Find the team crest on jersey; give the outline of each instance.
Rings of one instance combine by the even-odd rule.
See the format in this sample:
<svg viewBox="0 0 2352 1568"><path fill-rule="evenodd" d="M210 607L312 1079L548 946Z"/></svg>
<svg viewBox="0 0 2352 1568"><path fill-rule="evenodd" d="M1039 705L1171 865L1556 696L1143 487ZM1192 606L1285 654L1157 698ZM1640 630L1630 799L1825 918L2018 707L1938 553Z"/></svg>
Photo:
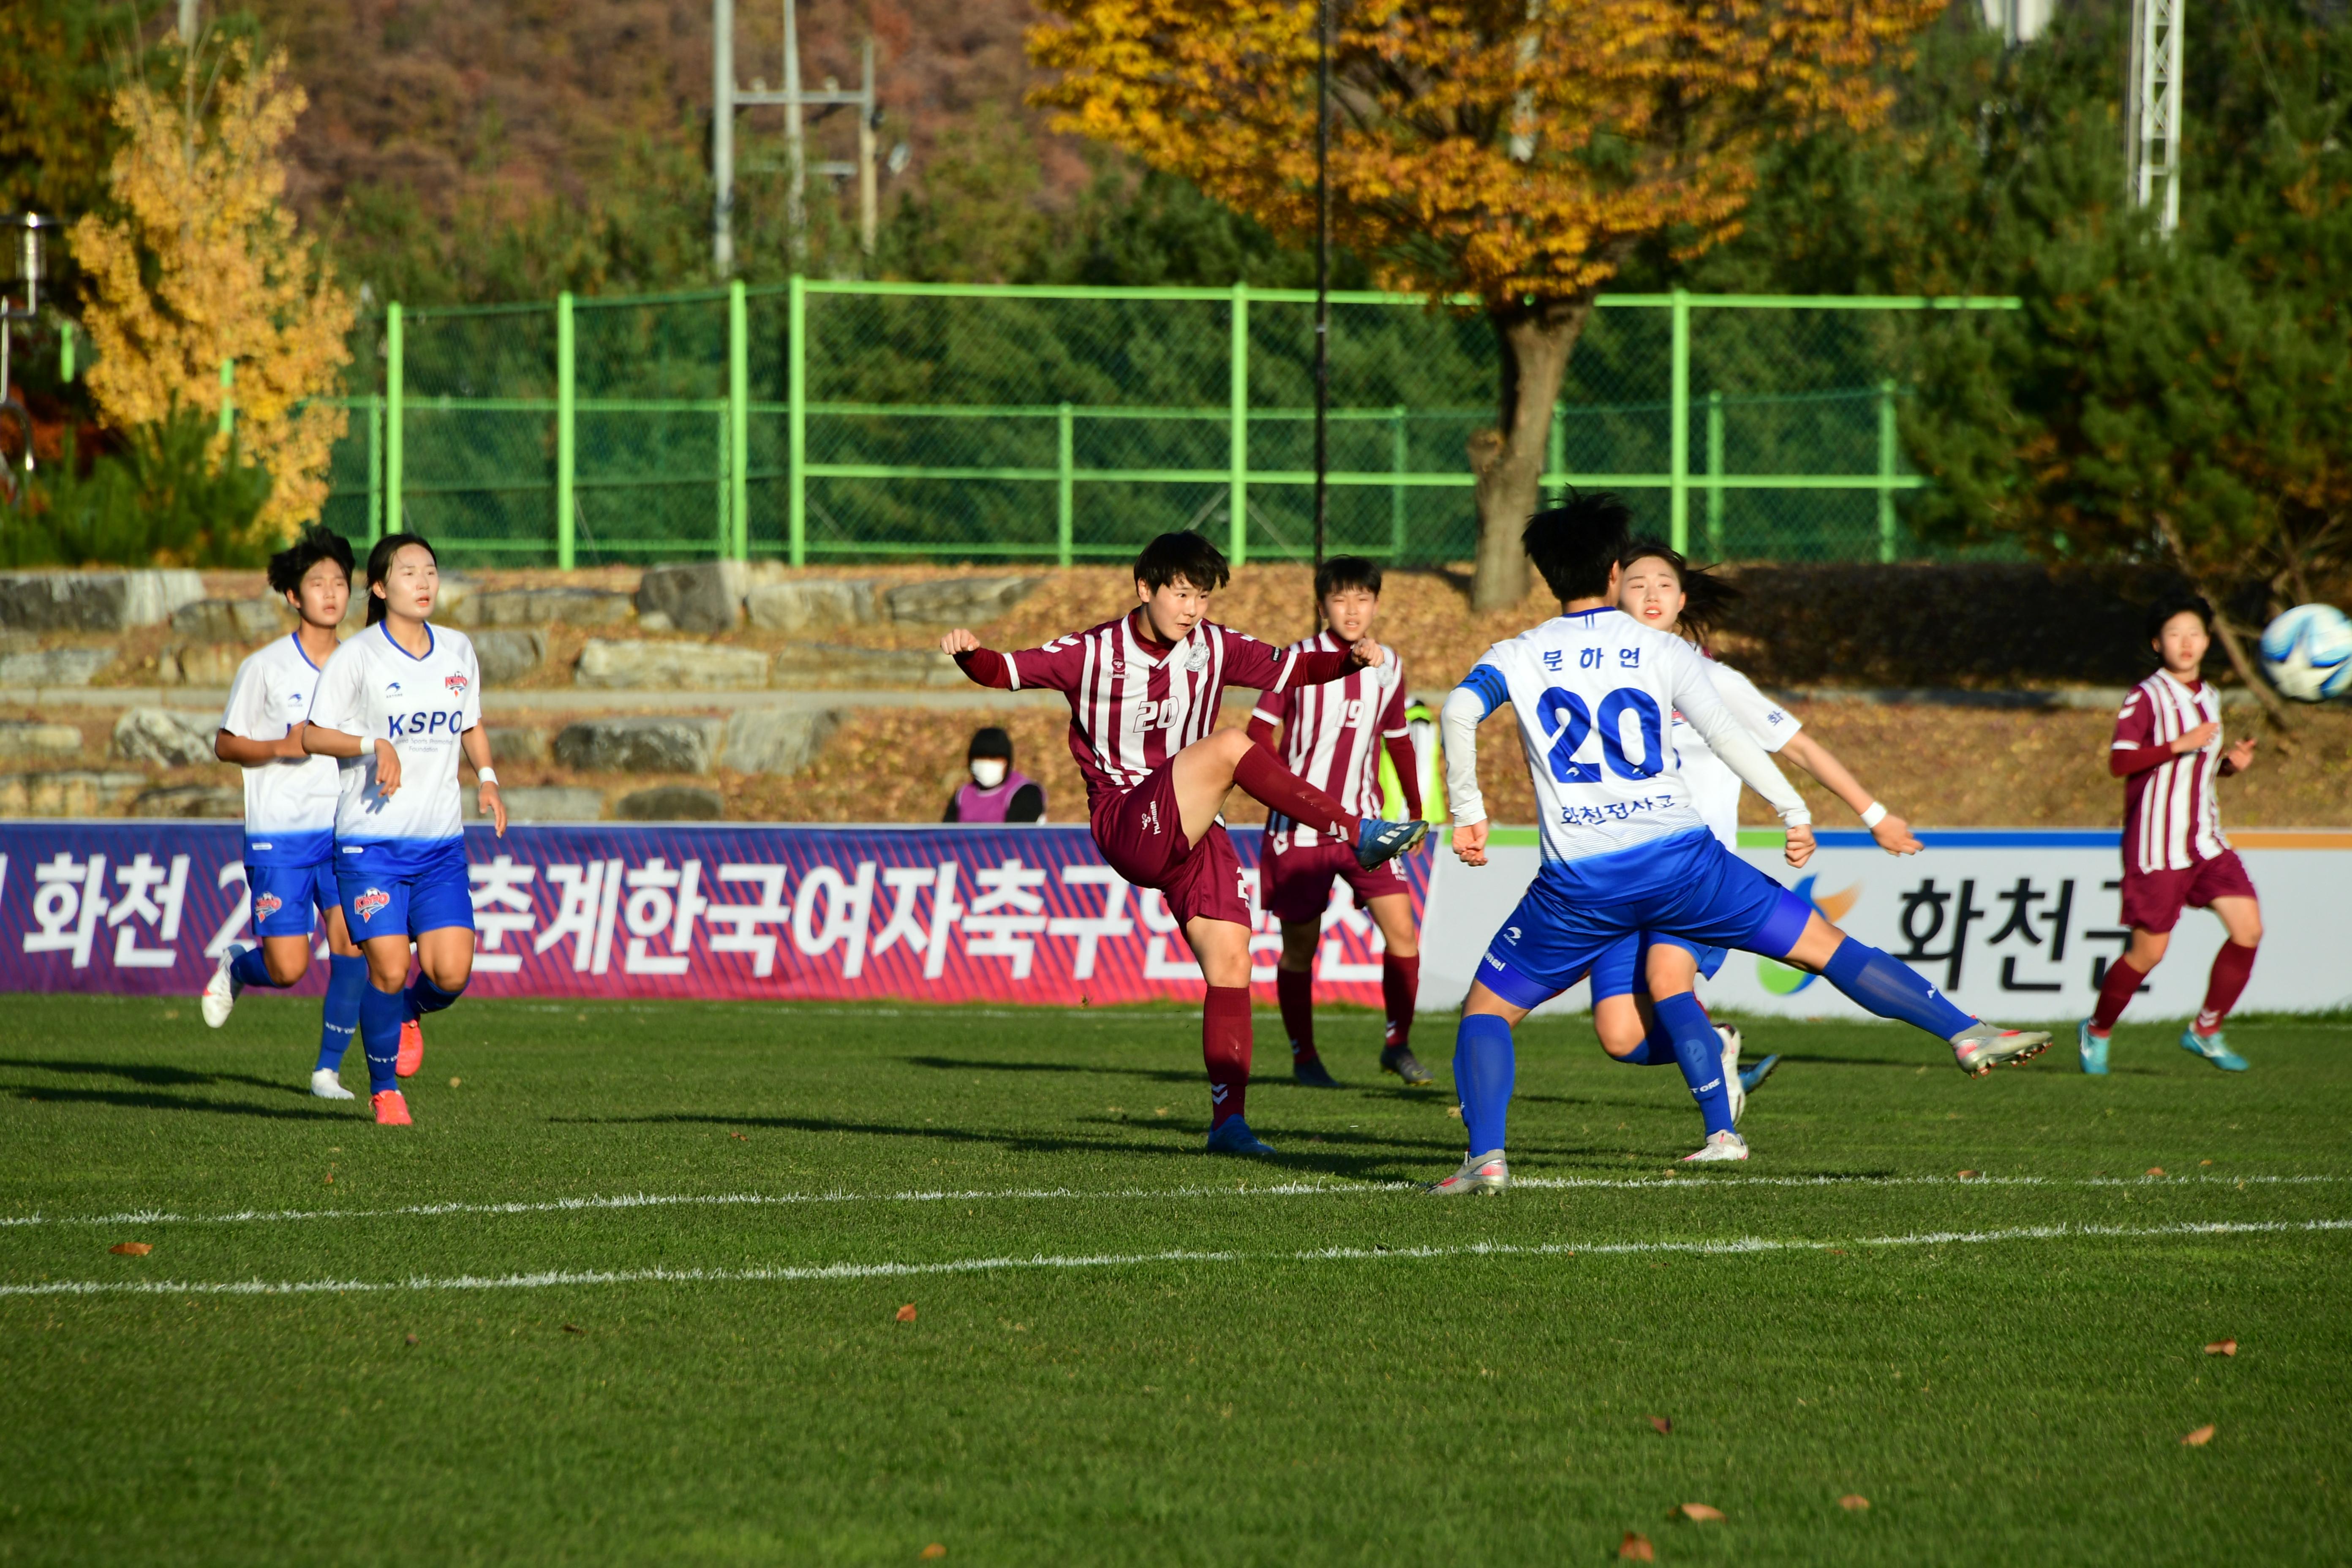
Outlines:
<svg viewBox="0 0 2352 1568"><path fill-rule="evenodd" d="M445 677L445 686L452 695L462 696L468 686L468 679L465 675L454 673Z"/></svg>
<svg viewBox="0 0 2352 1568"><path fill-rule="evenodd" d="M1186 655L1185 667L1189 672L1196 674L1205 671L1210 661L1210 654L1204 643L1195 643Z"/></svg>
<svg viewBox="0 0 2352 1568"><path fill-rule="evenodd" d="M266 920L283 908L283 901L274 894L264 893L254 903L254 916L256 920Z"/></svg>
<svg viewBox="0 0 2352 1568"><path fill-rule="evenodd" d="M391 901L389 894L380 889L367 889L353 900L353 909L363 922L372 921L373 915L384 910Z"/></svg>

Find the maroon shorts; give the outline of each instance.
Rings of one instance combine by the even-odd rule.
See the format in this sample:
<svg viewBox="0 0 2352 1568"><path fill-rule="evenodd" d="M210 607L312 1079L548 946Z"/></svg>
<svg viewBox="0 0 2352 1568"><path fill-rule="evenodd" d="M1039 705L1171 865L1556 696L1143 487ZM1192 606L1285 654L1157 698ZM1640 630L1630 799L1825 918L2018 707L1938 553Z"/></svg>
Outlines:
<svg viewBox="0 0 2352 1568"><path fill-rule="evenodd" d="M1213 825L1198 845L1188 845L1182 829L1171 763L1155 770L1132 790L1101 796L1090 812L1090 826L1097 845L1112 868L1129 883L1161 892L1172 915L1181 922L1198 917L1226 921L1247 927L1252 918L1244 891L1238 857L1223 825Z"/></svg>
<svg viewBox="0 0 2352 1568"><path fill-rule="evenodd" d="M1294 846L1290 830L1267 835L1263 862L1264 906L1286 925L1319 921L1329 902L1334 878L1344 879L1355 894L1359 907L1368 908L1370 899L1390 895L1410 895L1410 883L1399 859L1391 859L1368 870L1359 866L1352 847L1327 840L1310 847Z"/></svg>
<svg viewBox="0 0 2352 1568"><path fill-rule="evenodd" d="M2184 908L2208 908L2216 899L2231 897L2256 898L2255 890L2235 850L2227 850L2189 868L2143 872L2126 868L2122 881L2121 917L2127 926L2159 933L2171 931Z"/></svg>

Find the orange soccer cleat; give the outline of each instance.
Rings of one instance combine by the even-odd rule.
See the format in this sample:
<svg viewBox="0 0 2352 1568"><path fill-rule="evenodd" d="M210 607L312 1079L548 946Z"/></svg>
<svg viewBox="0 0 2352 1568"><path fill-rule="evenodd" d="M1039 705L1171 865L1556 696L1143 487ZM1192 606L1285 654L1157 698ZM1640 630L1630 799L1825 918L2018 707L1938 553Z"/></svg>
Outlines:
<svg viewBox="0 0 2352 1568"><path fill-rule="evenodd" d="M371 1097L377 1124L386 1126L412 1126L412 1121L403 1092L396 1090L377 1091Z"/></svg>
<svg viewBox="0 0 2352 1568"><path fill-rule="evenodd" d="M396 1075L404 1079L415 1076L420 1068L424 1047L420 1022L412 1019L403 1023L395 1067Z"/></svg>

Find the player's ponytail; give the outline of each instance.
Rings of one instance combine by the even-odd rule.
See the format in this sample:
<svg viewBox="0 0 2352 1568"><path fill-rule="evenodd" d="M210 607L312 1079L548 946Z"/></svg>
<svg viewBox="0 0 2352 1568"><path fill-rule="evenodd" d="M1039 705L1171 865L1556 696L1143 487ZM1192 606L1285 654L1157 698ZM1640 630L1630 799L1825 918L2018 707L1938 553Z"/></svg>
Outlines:
<svg viewBox="0 0 2352 1568"><path fill-rule="evenodd" d="M386 599L374 591L385 582L391 564L400 549L413 545L422 549L437 563L437 554L426 539L415 533L401 532L385 536L373 546L368 559L366 576L367 591L366 625L373 626L384 618L386 612Z"/></svg>

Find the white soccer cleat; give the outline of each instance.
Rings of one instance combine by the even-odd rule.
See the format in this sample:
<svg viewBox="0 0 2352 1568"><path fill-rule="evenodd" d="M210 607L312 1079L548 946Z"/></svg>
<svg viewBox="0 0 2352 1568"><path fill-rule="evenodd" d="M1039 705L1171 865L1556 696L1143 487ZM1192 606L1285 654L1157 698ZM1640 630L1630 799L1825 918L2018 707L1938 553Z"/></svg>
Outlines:
<svg viewBox="0 0 2352 1568"><path fill-rule="evenodd" d="M217 1029L225 1025L243 987L233 974L231 967L236 959L249 949L250 943L232 943L221 957L215 973L206 983L200 998L202 1015L208 1026Z"/></svg>
<svg viewBox="0 0 2352 1568"><path fill-rule="evenodd" d="M1746 1162L1749 1157L1748 1147L1742 1137L1735 1131L1725 1131L1710 1134L1700 1150L1684 1157L1682 1163Z"/></svg>
<svg viewBox="0 0 2352 1568"><path fill-rule="evenodd" d="M355 1094L341 1084L338 1070L333 1068L318 1068L311 1075L310 1092L313 1097L331 1100L351 1100L356 1098Z"/></svg>
<svg viewBox="0 0 2352 1568"><path fill-rule="evenodd" d="M1507 1159L1503 1151L1498 1149L1486 1153L1468 1157L1455 1173L1423 1189L1431 1195L1472 1195L1506 1191L1509 1181Z"/></svg>
<svg viewBox="0 0 2352 1568"><path fill-rule="evenodd" d="M1742 1037L1738 1028L1716 1025L1716 1032L1722 1042L1721 1067L1733 1124L1737 1126L1744 1112L1747 1092L1740 1076L1738 1064L1742 1047Z"/></svg>
<svg viewBox="0 0 2352 1568"><path fill-rule="evenodd" d="M1979 1020L1951 1040L1957 1066L1971 1076L1983 1076L1996 1068L2021 1062L2038 1054L2049 1045L2051 1035L2046 1031L2011 1030Z"/></svg>

